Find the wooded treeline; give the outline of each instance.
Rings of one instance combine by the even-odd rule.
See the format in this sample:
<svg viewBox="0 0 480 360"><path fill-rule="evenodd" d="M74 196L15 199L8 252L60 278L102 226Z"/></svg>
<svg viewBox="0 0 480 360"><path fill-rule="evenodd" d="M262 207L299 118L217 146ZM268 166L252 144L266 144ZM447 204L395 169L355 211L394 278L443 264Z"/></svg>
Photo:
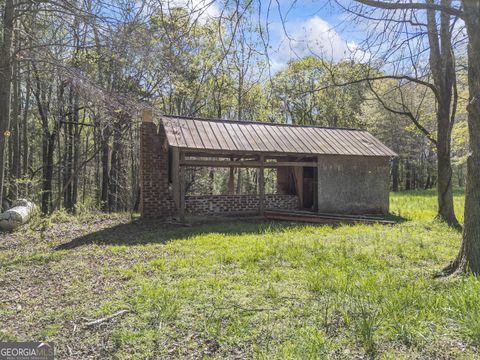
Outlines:
<svg viewBox="0 0 480 360"><path fill-rule="evenodd" d="M206 5L195 8L167 6L163 3L131 1L109 2L86 0L21 2L16 0L0 0L2 18L0 63L0 128L4 158L3 207L15 199L25 197L40 203L44 214L63 208L71 212L84 209L96 209L104 211L128 211L137 209L139 199L138 168L138 114L144 106L154 106L160 113L205 117L365 128L377 136L400 155L392 167L392 190L435 188L438 180L437 168L438 150L433 140L437 125L438 98L419 82L406 82L404 78L380 78L386 74L379 64L349 60L334 63L320 56L309 56L291 61L282 69L272 73L264 40L266 31L256 20L259 5L251 2L227 2L219 14L206 15ZM452 117L451 157L453 166L452 181L453 186L464 186L467 139L465 100L468 96L464 68L460 66L454 68L458 107ZM189 188L190 192L226 192L228 172L207 170L191 171ZM243 169L236 172L236 189L238 193L256 191L256 172ZM415 110L415 121L405 113L407 108Z"/></svg>

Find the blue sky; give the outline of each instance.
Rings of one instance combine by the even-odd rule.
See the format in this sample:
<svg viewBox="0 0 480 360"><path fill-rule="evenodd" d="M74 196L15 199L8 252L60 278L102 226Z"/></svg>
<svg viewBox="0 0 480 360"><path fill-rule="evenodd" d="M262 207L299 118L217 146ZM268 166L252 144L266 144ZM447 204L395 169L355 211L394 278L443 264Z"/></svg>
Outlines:
<svg viewBox="0 0 480 360"><path fill-rule="evenodd" d="M258 12L261 8L261 20L264 27L268 24L270 49L269 53L273 72L284 66L290 59L299 58L309 55L315 55L335 62L347 58L355 56L358 61L358 54L351 54L354 50L358 53L358 44L364 34L358 31L352 24L347 22L345 12L334 1L322 0L301 0L293 3L287 0L254 0L251 6L255 8L253 22L258 22ZM187 7L196 8L201 8L206 4L212 4L205 15L214 17L220 13L221 3L209 0L169 0L173 1L187 1ZM352 0L340 0L347 5Z"/></svg>
<svg viewBox="0 0 480 360"><path fill-rule="evenodd" d="M292 1L280 0L276 2L262 1L263 18L267 19L267 8L270 3L270 11L268 17L271 47L271 55L272 67L274 71L284 66L289 59L301 57L308 55L314 55L334 61L338 61L347 58L362 56L358 49L358 44L364 35L352 23L347 21L345 13L339 6L329 0L317 1L310 0L298 1L292 5Z"/></svg>

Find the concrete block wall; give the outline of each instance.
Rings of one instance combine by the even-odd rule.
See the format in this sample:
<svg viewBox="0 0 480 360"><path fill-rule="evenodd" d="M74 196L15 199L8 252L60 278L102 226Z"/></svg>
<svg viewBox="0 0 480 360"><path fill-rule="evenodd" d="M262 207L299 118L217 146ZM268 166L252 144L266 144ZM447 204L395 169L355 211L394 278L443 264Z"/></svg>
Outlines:
<svg viewBox="0 0 480 360"><path fill-rule="evenodd" d="M204 215L213 214L224 214L242 212L254 212L259 210L259 195L202 195L200 196L190 196L186 197L186 210L187 214L195 215L200 214ZM265 194L265 209L298 209L299 206L298 197L294 195L270 194Z"/></svg>
<svg viewBox="0 0 480 360"><path fill-rule="evenodd" d="M320 161L319 182L319 198L318 211L328 213L365 214L387 214L389 210L389 190L390 168L390 159L385 157L341 156L322 156Z"/></svg>
<svg viewBox="0 0 480 360"><path fill-rule="evenodd" d="M177 210L169 187L168 170L168 149L166 141L166 136L163 126L158 127L152 122L142 122L141 127L140 170L140 176L141 198L140 209L143 217L150 218L168 218L176 215Z"/></svg>

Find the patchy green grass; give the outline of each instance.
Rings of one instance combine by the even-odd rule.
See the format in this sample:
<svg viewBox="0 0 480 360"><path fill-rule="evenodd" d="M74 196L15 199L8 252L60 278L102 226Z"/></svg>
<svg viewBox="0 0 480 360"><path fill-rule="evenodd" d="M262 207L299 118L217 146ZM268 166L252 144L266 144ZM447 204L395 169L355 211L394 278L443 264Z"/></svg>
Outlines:
<svg viewBox="0 0 480 360"><path fill-rule="evenodd" d="M209 359L242 358L278 359L367 358L397 359L424 358L439 359L476 358L480 339L480 282L470 277L434 278L435 274L455 257L462 234L434 220L436 197L433 191L392 194L391 209L394 214L404 217L406 221L393 227L356 225L337 227L243 221L178 227L151 223L131 222L127 216L70 218L64 215L34 223L20 233L0 235L0 339L55 341L60 359L113 359L200 358ZM121 309L130 310L127 314L93 327L86 327L87 321L112 314ZM458 215L461 220L463 195L460 191L455 194Z"/></svg>

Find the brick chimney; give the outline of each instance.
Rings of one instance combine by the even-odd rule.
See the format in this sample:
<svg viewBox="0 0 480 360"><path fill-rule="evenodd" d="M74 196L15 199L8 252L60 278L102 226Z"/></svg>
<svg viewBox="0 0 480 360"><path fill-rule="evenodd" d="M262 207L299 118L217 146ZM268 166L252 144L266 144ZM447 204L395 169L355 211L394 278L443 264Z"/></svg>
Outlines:
<svg viewBox="0 0 480 360"><path fill-rule="evenodd" d="M153 121L153 108L145 108L142 113L142 122L140 132L140 184L141 192L140 209L142 217L149 218L169 218L176 215L177 210L169 187L168 146L165 131L161 123L157 126Z"/></svg>

